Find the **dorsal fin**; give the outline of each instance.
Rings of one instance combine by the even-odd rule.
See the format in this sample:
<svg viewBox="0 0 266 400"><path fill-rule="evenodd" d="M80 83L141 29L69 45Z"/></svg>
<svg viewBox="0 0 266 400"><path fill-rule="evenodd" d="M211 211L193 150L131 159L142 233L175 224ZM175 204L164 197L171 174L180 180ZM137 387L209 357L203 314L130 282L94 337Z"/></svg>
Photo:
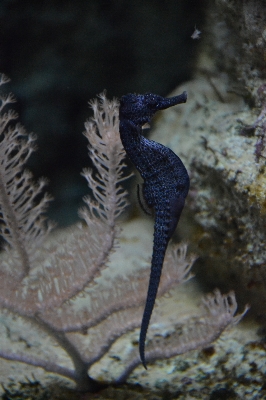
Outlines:
<svg viewBox="0 0 266 400"><path fill-rule="evenodd" d="M137 196L139 204L144 213L150 216L152 216L152 210L148 205L143 195L143 185L137 184ZM141 185L141 190L140 188Z"/></svg>

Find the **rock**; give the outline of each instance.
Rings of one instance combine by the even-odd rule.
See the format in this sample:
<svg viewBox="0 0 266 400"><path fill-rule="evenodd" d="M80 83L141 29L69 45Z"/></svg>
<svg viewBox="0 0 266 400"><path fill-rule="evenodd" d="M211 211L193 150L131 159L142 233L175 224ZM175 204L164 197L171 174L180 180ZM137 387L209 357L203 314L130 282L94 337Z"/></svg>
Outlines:
<svg viewBox="0 0 266 400"><path fill-rule="evenodd" d="M205 40L203 31L203 42L198 64L198 71L193 80L179 87L171 96L186 90L189 94L187 104L165 111L151 138L168 146L180 156L188 169L191 177L191 188L184 215L180 225L180 234L197 247L196 252L200 255L197 277L205 288L219 287L224 290L232 289L236 291L238 302L243 304L249 302L253 311L257 316L265 318L265 292L266 272L265 268L266 252L265 248L266 238L266 174L266 154L264 138L266 132L265 71L262 60L265 54L265 47L262 43L265 35L265 15L262 1L217 1L212 8L210 15L216 14L207 27L208 34Z"/></svg>

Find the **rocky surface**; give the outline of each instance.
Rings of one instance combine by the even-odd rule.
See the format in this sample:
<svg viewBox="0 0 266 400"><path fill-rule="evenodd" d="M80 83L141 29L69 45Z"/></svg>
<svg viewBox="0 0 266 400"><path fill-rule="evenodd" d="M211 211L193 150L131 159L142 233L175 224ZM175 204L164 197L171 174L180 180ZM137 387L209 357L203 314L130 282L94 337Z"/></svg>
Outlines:
<svg viewBox="0 0 266 400"><path fill-rule="evenodd" d="M188 103L166 111L158 123L156 129L151 138L172 148L183 160L189 171L191 179L191 188L182 226L179 232L197 247L196 252L202 257L198 263L198 276L203 286L235 289L239 303L251 303L251 312L261 319L265 320L265 293L266 271L265 267L266 211L265 137L266 132L265 101L265 72L262 60L265 55L265 15L262 1L229 1L217 1L210 12L210 16L215 15L206 29L206 39L203 32L202 52L198 62L198 71L193 80L181 86L173 94L180 93L184 90L188 91ZM238 20L233 23L237 14Z"/></svg>
<svg viewBox="0 0 266 400"><path fill-rule="evenodd" d="M194 399L209 400L214 395L213 399L220 399L222 394L228 398L254 400L254 395L263 396L265 392L263 388L266 350L258 335L258 325L246 319L222 335L220 339L206 349L193 351L167 360L161 360L149 365L147 371L140 365L130 376L126 385L115 387L111 386L96 394L80 394L74 391L74 384L59 376L45 372L40 368L34 368L23 364L1 360L0 371L2 387L1 395L5 389L9 399L20 398L42 400L81 399L85 400L96 398L104 400L114 399L129 400ZM152 249L152 227L149 221L136 219L124 224L120 242L121 246L113 255L106 275L119 273L140 272L139 267L143 268L142 273L147 273L147 253ZM71 363L62 350L58 347L44 334L29 328L21 319L2 314L0 317L1 325L0 345L10 348L15 352L26 352L31 355L53 359L57 355L62 366L70 367ZM171 297L160 299L156 308L149 331L149 340L158 335L167 336L177 321L184 321L199 312L198 303L201 296L196 277L171 292ZM139 328L118 340L100 362L94 365L90 370L91 376L101 381L113 383L123 370L123 359L138 342ZM87 335L88 347L90 335Z"/></svg>

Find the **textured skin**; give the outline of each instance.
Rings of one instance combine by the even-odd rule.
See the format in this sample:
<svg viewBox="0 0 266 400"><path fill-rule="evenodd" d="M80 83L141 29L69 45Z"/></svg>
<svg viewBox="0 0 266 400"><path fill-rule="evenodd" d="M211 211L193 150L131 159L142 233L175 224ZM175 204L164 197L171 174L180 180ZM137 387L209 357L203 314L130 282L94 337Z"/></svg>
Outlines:
<svg viewBox="0 0 266 400"><path fill-rule="evenodd" d="M149 123L154 114L159 110L162 110L181 103L185 103L187 98L186 91L180 95L170 98L164 98L160 96L148 93L143 95L129 94L123 96L120 100L120 109L119 113L120 123L120 134L123 145L127 154L141 175L144 181L143 188L143 197L149 208L153 208L155 212L154 239L150 278L147 297L142 321L140 334L139 345L140 357L144 367L146 368L145 353L145 341L150 319L154 306L160 279L164 258L168 243L174 232L181 214L189 188L189 177L185 167L179 157L170 149L158 143L143 137L142 134L142 127L145 123Z"/></svg>

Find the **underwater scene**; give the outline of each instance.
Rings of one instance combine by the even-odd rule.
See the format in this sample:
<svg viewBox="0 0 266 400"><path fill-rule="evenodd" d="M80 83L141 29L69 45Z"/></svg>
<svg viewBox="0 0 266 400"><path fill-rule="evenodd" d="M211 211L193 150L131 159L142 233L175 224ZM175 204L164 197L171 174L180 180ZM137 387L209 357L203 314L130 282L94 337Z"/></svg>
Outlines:
<svg viewBox="0 0 266 400"><path fill-rule="evenodd" d="M0 399L75 400L175 400L266 399L266 177L266 6L264 0L171 0L167 1L53 0L44 2L4 0L0 3L0 369Z"/></svg>

